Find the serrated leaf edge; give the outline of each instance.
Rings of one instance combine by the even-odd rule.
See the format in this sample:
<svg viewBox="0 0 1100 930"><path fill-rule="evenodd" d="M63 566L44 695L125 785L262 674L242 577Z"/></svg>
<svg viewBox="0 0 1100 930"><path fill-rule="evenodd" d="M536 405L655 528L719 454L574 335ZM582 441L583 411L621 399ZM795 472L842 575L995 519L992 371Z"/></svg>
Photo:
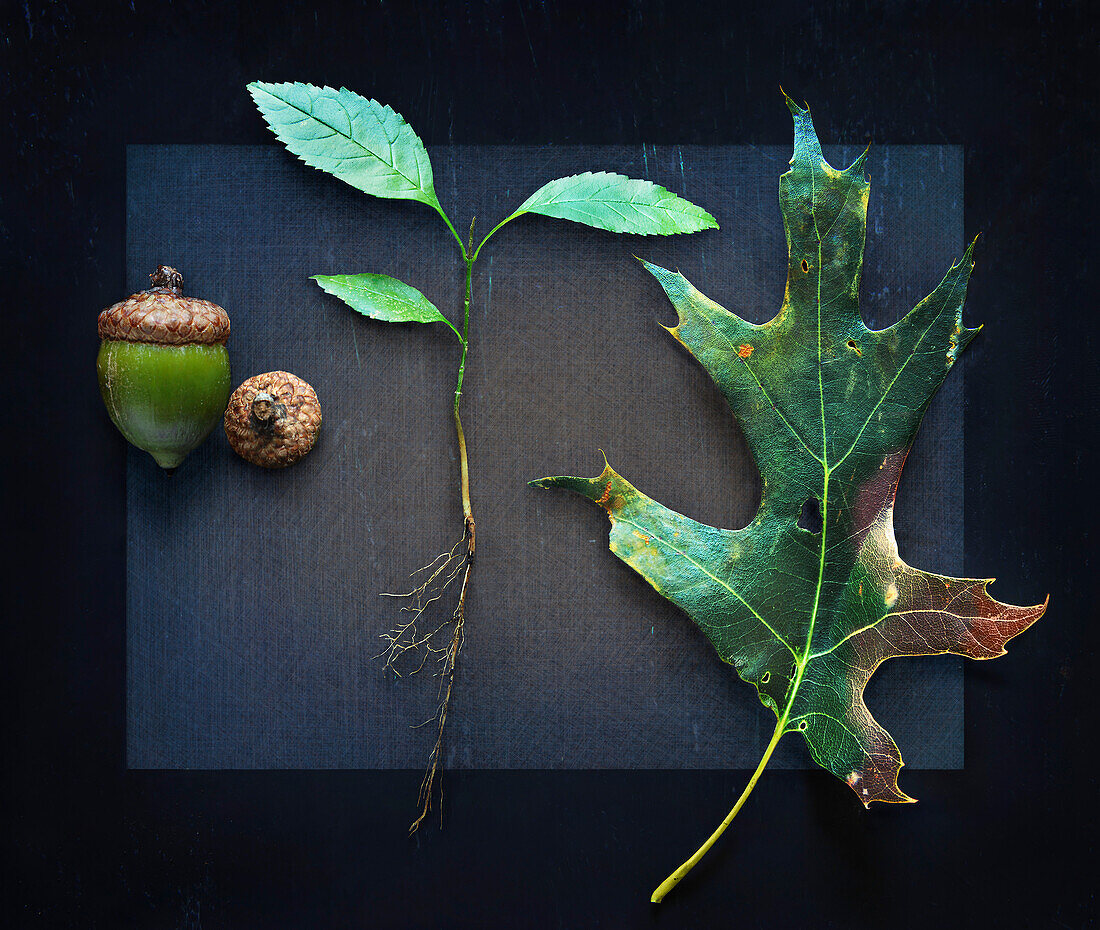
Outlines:
<svg viewBox="0 0 1100 930"><path fill-rule="evenodd" d="M328 85L314 85L307 82L286 82L274 83L254 81L246 85L264 121L279 140L295 158L310 167L325 172L340 180L344 180L325 167L311 163L306 157L292 151L264 112L257 97L257 92L262 92L280 103L329 128L335 133L365 151L364 157L375 158L411 185L410 193L418 192L424 196L400 197L366 191L361 192L384 199L411 199L418 200L436 209L441 209L434 187L434 175L425 186L417 160L418 176L415 181L399 169L391 158L389 162L378 153L374 152L346 133L290 101L272 92L272 88L292 87L337 94L346 93L382 110L385 115L394 117L409 130L431 166L423 141L403 116L391 107L373 98L366 97L342 86L338 89ZM344 106L350 124L353 119ZM392 141L390 145L392 156Z"/></svg>

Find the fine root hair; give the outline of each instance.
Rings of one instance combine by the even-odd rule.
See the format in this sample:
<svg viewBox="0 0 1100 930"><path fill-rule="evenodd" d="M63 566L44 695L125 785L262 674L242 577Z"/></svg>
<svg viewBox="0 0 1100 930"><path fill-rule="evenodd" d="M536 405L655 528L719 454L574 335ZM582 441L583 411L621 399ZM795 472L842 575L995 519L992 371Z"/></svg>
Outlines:
<svg viewBox="0 0 1100 930"><path fill-rule="evenodd" d="M412 573L411 578L424 577L418 585L406 593L383 595L408 601L400 609L407 617L381 636L386 646L376 658L384 660L384 669L399 677L415 674L429 666L438 680L438 703L435 714L413 728L435 725L436 737L418 793L418 815L409 828L410 835L415 832L431 811L437 783L441 780L444 735L453 692L458 657L464 643L465 605L474 555L475 526L472 518L467 517L465 535L450 549ZM461 577L457 603L449 617L441 622L426 620L436 612L428 609L440 601L451 586ZM442 818L442 787L439 787L440 813Z"/></svg>

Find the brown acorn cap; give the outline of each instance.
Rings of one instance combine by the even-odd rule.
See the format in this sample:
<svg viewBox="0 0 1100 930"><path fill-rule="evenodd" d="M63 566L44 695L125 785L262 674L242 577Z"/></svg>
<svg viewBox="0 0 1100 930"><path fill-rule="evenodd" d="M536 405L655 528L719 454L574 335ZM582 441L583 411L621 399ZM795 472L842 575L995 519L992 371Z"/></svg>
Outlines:
<svg viewBox="0 0 1100 930"><path fill-rule="evenodd" d="M230 334L230 320L225 310L212 302L182 296L182 276L174 267L160 265L151 276L151 288L133 295L101 312L98 319L98 332L101 339L168 345L200 344L204 345L225 344Z"/></svg>
<svg viewBox="0 0 1100 930"><path fill-rule="evenodd" d="M311 450L317 438L321 423L321 409L315 391L308 383L288 372L274 371L248 378L231 395L224 419L225 431L232 448L245 460L265 468L280 468L295 464Z"/></svg>

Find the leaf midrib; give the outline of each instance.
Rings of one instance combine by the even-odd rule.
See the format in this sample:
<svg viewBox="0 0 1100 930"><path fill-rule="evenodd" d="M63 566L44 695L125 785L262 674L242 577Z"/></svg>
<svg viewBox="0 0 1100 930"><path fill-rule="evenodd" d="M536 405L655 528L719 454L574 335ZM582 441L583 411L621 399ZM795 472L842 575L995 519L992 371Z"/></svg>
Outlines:
<svg viewBox="0 0 1100 930"><path fill-rule="evenodd" d="M821 296L823 248L816 212L816 188L814 172L811 168L811 215L813 219L815 236L817 240L816 284L818 360L818 375L822 436L822 453L819 460L823 473L823 486L821 504L822 525L820 536L818 575L806 640L801 657L796 660L796 673L779 724L784 733L806 669L812 660L810 652L820 604L827 548L828 516L828 490L830 475L828 460L827 433L822 367L822 309Z"/></svg>
<svg viewBox="0 0 1100 930"><path fill-rule="evenodd" d="M821 300L823 248L816 215L816 184L811 170L811 210L817 242L816 283L819 401L822 430L822 455L817 456L785 417L778 405L772 404L775 410L792 434L822 468L822 528L820 533L818 573L806 638L801 654L792 647L783 636L732 587L711 573L701 564L648 527L644 527L628 519L620 517L623 522L646 534L679 555L736 597L791 654L795 661L795 674L782 712L779 716L779 726L785 733L787 723L807 667L816 656L810 653L821 599L827 550L828 514L828 489L831 472L828 462L827 433L822 367L823 351L822 304ZM763 393L768 397L766 388L746 360L742 359ZM732 341L708 318L704 318L732 349Z"/></svg>
<svg viewBox="0 0 1100 930"><path fill-rule="evenodd" d="M815 659L831 654L835 649L855 636L878 626L889 613L870 624L855 631L828 649L817 653L811 652L817 617L820 607L828 543L828 491L831 474L850 456L875 412L885 401L939 316L935 314L861 426L851 445L831 468L828 459L828 431L824 400L822 303L821 299L823 244L816 212L816 178L811 168L811 211L817 243L816 288L819 401L822 430L822 452L820 457L815 455L776 404L776 412L790 431L822 469L821 523L818 574L804 648L801 656L795 655L795 677L791 685L780 720L781 728L805 715L791 719L790 714L798 694L806 670ZM767 390L754 370L742 359L763 393L768 398ZM956 279L942 304L947 307L952 299L958 283Z"/></svg>
<svg viewBox="0 0 1100 930"><path fill-rule="evenodd" d="M536 206L576 205L581 204L606 206L612 208L617 205L626 205L641 210L645 209L668 213L674 212L699 218L689 209L675 207L676 202L689 203L678 196L671 207L663 204L672 197L666 198L657 203L652 203L641 201L593 197L588 198L564 199L553 199L534 204ZM532 209L528 207L528 212Z"/></svg>

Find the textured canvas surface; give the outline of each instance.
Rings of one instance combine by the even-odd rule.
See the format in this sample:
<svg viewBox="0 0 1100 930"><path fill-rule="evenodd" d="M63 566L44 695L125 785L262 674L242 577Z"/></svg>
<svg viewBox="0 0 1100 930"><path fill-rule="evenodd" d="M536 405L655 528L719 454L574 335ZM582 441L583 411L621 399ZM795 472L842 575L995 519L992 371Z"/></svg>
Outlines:
<svg viewBox="0 0 1100 930"><path fill-rule="evenodd" d="M325 411L321 440L304 462L280 474L255 469L232 454L220 429L168 480L146 454L130 450L128 465L127 749L133 768L420 768L433 737L408 726L432 715L436 688L429 677L388 680L372 658L397 614L380 592L405 590L408 574L461 537L456 455L448 409L458 345L446 327L393 326L360 318L307 279L314 273L384 272L416 286L453 318L460 312L462 281L456 246L435 215L420 205L372 199L298 163L278 147L133 146L128 149L127 274L133 291L160 262L182 269L186 292L221 303L233 321L229 347L234 380L281 367L313 383ZM695 519L732 528L749 522L759 496L759 480L738 427L705 373L659 326L675 319L666 297L630 255L679 269L708 296L755 322L769 318L781 302L786 255L776 189L790 152L787 147L458 147L430 149L440 196L458 229L488 229L548 178L603 168L657 181L713 212L722 230L668 240L620 237L543 218L525 217L499 233L481 255L474 281L474 331L464 399L479 535L467 635L449 728L447 766L461 768L740 768L755 766L775 721L685 617L608 552L606 516L575 496L529 490L525 481L548 474L597 474L601 450L638 489ZM957 146L873 148L868 164L872 184L862 299L868 325L887 326L933 288L963 248L962 156ZM895 518L901 557L928 570L956 573L963 567L961 366L933 402L903 475ZM915 768L960 768L963 757L962 660L942 657L886 664L867 687L867 703ZM781 742L773 767L809 766L801 742ZM848 163L860 150L825 147L832 164Z"/></svg>

